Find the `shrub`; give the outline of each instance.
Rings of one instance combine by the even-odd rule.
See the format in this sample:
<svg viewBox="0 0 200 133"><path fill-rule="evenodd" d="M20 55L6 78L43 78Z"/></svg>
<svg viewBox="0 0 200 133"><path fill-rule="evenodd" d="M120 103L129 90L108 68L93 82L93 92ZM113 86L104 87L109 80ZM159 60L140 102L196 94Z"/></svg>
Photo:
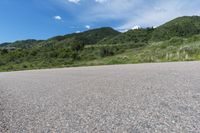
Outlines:
<svg viewBox="0 0 200 133"><path fill-rule="evenodd" d="M84 49L84 44L75 44L71 46L71 49L74 51L80 51Z"/></svg>
<svg viewBox="0 0 200 133"><path fill-rule="evenodd" d="M6 64L6 63L0 60L0 66L2 66Z"/></svg>
<svg viewBox="0 0 200 133"><path fill-rule="evenodd" d="M23 68L25 69L29 67L25 64L23 64L22 67Z"/></svg>
<svg viewBox="0 0 200 133"><path fill-rule="evenodd" d="M173 37L175 38L171 38L169 41L169 45L179 45L183 44L184 40L183 39L178 37Z"/></svg>
<svg viewBox="0 0 200 133"><path fill-rule="evenodd" d="M6 49L2 49L0 52L2 55L9 53L8 52L8 50Z"/></svg>
<svg viewBox="0 0 200 133"><path fill-rule="evenodd" d="M100 56L103 57L110 56L114 55L115 51L114 53L114 49L108 47L104 47L100 49Z"/></svg>

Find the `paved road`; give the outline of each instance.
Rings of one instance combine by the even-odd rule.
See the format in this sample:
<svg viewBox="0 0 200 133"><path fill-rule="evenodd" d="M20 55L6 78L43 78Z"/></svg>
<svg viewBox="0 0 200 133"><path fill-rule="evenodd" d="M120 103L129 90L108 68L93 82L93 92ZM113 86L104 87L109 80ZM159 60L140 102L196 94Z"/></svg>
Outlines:
<svg viewBox="0 0 200 133"><path fill-rule="evenodd" d="M0 132L19 133L35 132L48 133L54 132L65 133L88 133L86 132L95 133L104 132L109 133L113 132L120 133L137 133L154 132L170 133L168 132L196 133L200 132L200 62L181 63L142 64L130 65L123 65L109 66L91 67L71 68L44 70L27 71L21 72L0 73Z"/></svg>

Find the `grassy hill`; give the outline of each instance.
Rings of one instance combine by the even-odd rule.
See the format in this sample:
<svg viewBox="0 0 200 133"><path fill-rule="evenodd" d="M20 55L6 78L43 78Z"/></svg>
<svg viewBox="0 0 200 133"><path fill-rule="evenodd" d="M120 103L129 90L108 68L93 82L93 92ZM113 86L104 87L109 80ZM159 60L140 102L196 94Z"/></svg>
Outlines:
<svg viewBox="0 0 200 133"><path fill-rule="evenodd" d="M104 28L95 29L80 33L75 33L62 36L58 36L45 40L37 40L31 39L27 40L17 41L13 43L5 43L0 45L0 47L14 47L18 48L27 49L35 47L39 47L46 46L46 47L58 45L65 45L69 46L74 45L88 45L95 44L102 40L109 38L111 38L121 33L109 27L102 27Z"/></svg>
<svg viewBox="0 0 200 133"><path fill-rule="evenodd" d="M109 27L105 27L103 28L95 29L80 33L76 33L68 35L63 36L59 36L49 39L49 40L53 41L57 41L64 44L70 45L79 44L86 45L90 45L95 44L102 40L106 39L111 38L121 33Z"/></svg>
<svg viewBox="0 0 200 133"><path fill-rule="evenodd" d="M62 36L58 36L45 40L31 40L17 41L13 43L5 43L0 46L0 71L22 70L44 68L63 67L74 66L91 65L114 64L136 63L149 62L177 61L198 60L200 59L200 17L196 16L190 17L180 17L156 28L145 28L134 30L130 30L124 33L121 33L113 29L108 27L90 30L85 32L66 35Z"/></svg>
<svg viewBox="0 0 200 133"><path fill-rule="evenodd" d="M153 28L145 28L147 29L142 29L130 30L124 33L118 34L119 35L112 37L114 38L109 38L101 41L101 42L98 43L100 44L114 44L125 43L129 42L136 43L146 43L150 40L148 39L151 39L151 35L154 30Z"/></svg>
<svg viewBox="0 0 200 133"><path fill-rule="evenodd" d="M193 17L187 16L183 16L185 17L180 17L175 19L171 21L166 23L166 24L159 26L161 27L156 28L152 34L152 41L160 41L167 40L173 37L189 37L193 35L200 34L200 17L198 16L191 16Z"/></svg>

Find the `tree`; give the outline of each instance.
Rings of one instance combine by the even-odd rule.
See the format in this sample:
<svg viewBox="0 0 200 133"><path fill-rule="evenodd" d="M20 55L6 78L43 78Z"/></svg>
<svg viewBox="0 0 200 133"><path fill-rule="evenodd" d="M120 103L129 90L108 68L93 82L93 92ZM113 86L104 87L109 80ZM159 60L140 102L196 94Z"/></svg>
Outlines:
<svg viewBox="0 0 200 133"><path fill-rule="evenodd" d="M103 57L110 56L114 55L115 52L114 51L112 48L104 47L100 49L100 56Z"/></svg>
<svg viewBox="0 0 200 133"><path fill-rule="evenodd" d="M71 48L72 50L77 52L83 50L84 48L84 44L75 44L71 46Z"/></svg>
<svg viewBox="0 0 200 133"><path fill-rule="evenodd" d="M2 49L1 52L2 56L3 55L8 53L8 50L6 49Z"/></svg>

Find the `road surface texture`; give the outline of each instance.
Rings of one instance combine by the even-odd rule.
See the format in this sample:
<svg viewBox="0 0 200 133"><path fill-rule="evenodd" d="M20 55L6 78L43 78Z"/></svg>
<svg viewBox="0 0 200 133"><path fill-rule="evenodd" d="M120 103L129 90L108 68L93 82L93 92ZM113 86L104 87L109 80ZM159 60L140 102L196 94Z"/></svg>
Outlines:
<svg viewBox="0 0 200 133"><path fill-rule="evenodd" d="M69 68L40 70L0 73L0 132L17 133L77 133L154 133L158 132L167 133L171 132L184 133L200 133L200 62L182 62L180 63L163 63L147 64L125 65L91 67Z"/></svg>

